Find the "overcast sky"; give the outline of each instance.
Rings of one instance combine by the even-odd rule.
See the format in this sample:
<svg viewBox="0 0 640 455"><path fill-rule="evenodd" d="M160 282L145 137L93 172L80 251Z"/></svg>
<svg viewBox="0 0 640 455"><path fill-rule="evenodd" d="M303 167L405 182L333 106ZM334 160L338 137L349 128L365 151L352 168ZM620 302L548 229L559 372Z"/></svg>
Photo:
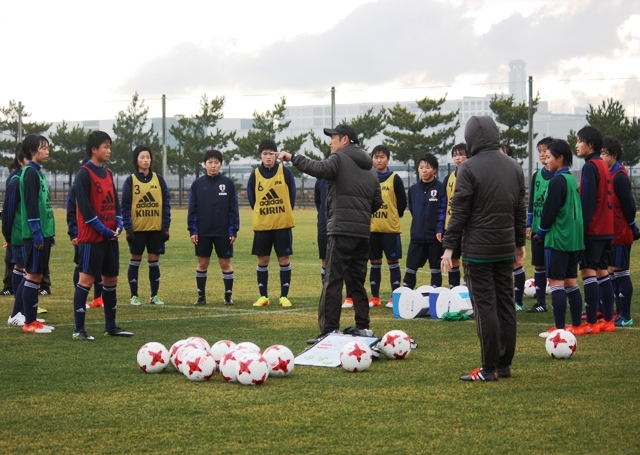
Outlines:
<svg viewBox="0 0 640 455"><path fill-rule="evenodd" d="M603 1L575 0L305 0L237 1L200 0L164 1L114 0L99 4L68 0L52 1L25 1L3 4L1 14L0 107L12 100L21 101L35 120L58 121L114 118L137 91L150 108L150 116L161 116L160 95L167 94L167 116L196 114L201 95L226 97L225 117L250 117L254 110L265 111L284 94L289 105L329 104L331 86L335 86L337 103L408 101L426 96L456 98L508 91L508 60L525 60L527 74L534 77L534 88L555 112L570 112L571 107L598 103L607 96L621 100L629 115L640 114L640 3L636 0Z"/></svg>

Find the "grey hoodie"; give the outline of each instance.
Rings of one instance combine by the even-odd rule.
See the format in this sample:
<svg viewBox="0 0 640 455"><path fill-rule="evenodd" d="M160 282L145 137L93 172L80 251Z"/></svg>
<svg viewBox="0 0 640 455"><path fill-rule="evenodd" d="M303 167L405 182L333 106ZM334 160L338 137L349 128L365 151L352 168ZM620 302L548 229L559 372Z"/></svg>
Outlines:
<svg viewBox="0 0 640 455"><path fill-rule="evenodd" d="M525 236L527 208L525 198L524 175L521 167L516 161L499 151L499 132L497 126L491 117L485 116L470 117L465 129L465 137L471 157L458 168L456 185L451 207L452 213L443 242L444 248L462 247L463 260L478 261L495 261L512 259L515 254L515 246L525 246Z"/></svg>
<svg viewBox="0 0 640 455"><path fill-rule="evenodd" d="M340 235L350 237L369 238L370 234L371 215L381 207L382 201L380 186L376 172L373 168L371 158L363 149L356 145L351 144L321 161L312 160L302 155L295 155L291 161L299 170L317 178L326 179L328 183L326 206L327 226L327 235Z"/></svg>

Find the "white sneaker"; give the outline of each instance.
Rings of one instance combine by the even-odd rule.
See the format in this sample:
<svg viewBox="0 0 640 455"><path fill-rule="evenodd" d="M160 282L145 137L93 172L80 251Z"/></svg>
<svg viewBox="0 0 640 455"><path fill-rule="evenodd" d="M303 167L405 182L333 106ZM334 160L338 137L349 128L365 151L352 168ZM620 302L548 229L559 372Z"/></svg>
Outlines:
<svg viewBox="0 0 640 455"><path fill-rule="evenodd" d="M343 304L342 303L342 308L353 308L353 302L352 298L345 298L345 300Z"/></svg>
<svg viewBox="0 0 640 455"><path fill-rule="evenodd" d="M87 301L85 304L85 309L87 309L91 308L91 306Z"/></svg>
<svg viewBox="0 0 640 455"><path fill-rule="evenodd" d="M8 325L11 326L23 326L25 321L25 317L20 312L15 315L16 316L10 317L8 319Z"/></svg>
<svg viewBox="0 0 640 455"><path fill-rule="evenodd" d="M393 303L391 300L384 306L387 308L393 308Z"/></svg>
<svg viewBox="0 0 640 455"><path fill-rule="evenodd" d="M132 298L131 296L130 303L132 305L137 306L141 305L141 302L138 296L133 296Z"/></svg>

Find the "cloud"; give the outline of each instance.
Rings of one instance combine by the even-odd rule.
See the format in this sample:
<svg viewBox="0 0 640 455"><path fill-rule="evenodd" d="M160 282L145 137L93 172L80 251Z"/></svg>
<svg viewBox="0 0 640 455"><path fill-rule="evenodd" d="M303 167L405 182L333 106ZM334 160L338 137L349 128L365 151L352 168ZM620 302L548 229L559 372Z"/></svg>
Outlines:
<svg viewBox="0 0 640 455"><path fill-rule="evenodd" d="M450 84L463 75L486 74L486 81L506 81L505 63L514 59L526 60L528 73L542 78L556 72L563 61L571 59L609 59L622 44L618 29L633 13L640 13L640 3L629 0L622 0L613 5L599 2L583 3L562 13L543 8L527 17L515 13L496 23L485 33L478 35L474 33L474 19L468 13L471 0L455 4L432 0L382 0L358 7L330 30L317 34L301 35L269 45L253 53L235 53L230 49L214 45L180 44L163 55L146 62L120 88L123 94L129 94L136 90L148 93L169 93L175 95L205 91L235 90L242 93L280 92L324 89L332 85L373 86L409 80L416 84L435 83Z"/></svg>

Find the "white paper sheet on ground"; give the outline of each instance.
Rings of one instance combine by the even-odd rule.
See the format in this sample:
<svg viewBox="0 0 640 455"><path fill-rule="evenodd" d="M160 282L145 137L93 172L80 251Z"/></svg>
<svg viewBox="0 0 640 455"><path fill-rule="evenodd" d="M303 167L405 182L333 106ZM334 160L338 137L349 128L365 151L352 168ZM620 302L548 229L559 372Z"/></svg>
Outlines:
<svg viewBox="0 0 640 455"><path fill-rule="evenodd" d="M374 345L381 339L376 337L360 337L335 333L331 333L322 340L296 356L295 361L295 366L303 365L325 367L336 367L341 365L340 358L340 351L347 343L355 341L360 341L370 346Z"/></svg>

